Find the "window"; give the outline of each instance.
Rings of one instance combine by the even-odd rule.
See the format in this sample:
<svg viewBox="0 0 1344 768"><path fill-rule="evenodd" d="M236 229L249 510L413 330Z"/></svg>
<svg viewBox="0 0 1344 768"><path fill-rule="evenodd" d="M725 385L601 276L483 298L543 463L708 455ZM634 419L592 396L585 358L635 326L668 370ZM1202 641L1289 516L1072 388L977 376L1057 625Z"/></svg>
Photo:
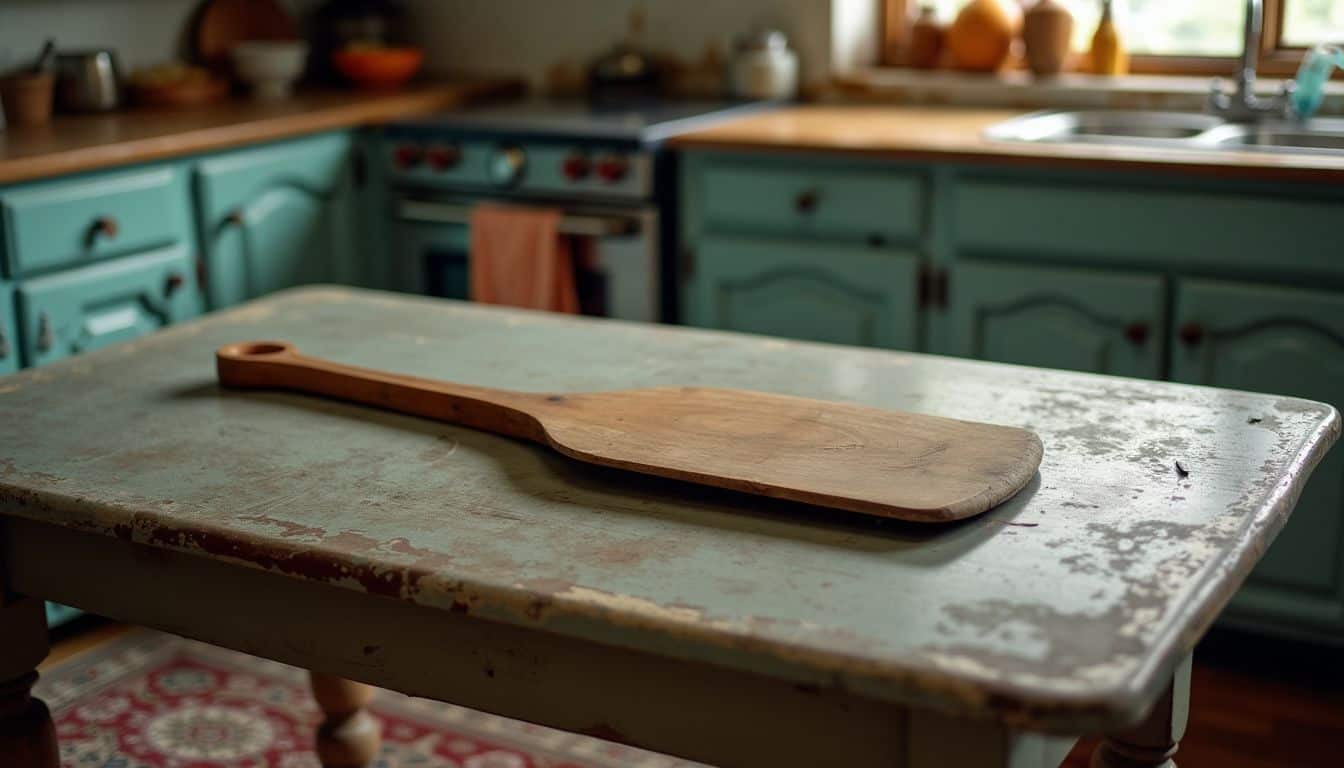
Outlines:
<svg viewBox="0 0 1344 768"><path fill-rule="evenodd" d="M1246 3L1241 0L1114 0L1116 19L1133 59L1135 72L1216 73L1228 72L1229 59L1238 56L1242 49ZM1324 42L1344 42L1344 0L1265 0L1265 21L1262 45L1262 71L1266 74L1291 75L1301 57L1300 49ZM949 23L969 0L886 0L889 16L887 26L889 50L897 50L908 19L919 5L932 5L945 23ZM1087 50L1100 17L1101 0L1057 0L1071 11L1075 19L1073 46L1079 53Z"/></svg>
<svg viewBox="0 0 1344 768"><path fill-rule="evenodd" d="M1284 47L1309 47L1321 43L1344 43L1344 0L1287 0L1285 6L1281 42Z"/></svg>
<svg viewBox="0 0 1344 768"><path fill-rule="evenodd" d="M1116 21L1131 53L1172 56L1234 56L1240 53L1243 28L1243 3L1233 0L1123 0L1115 5ZM1079 51L1087 50L1101 15L1101 3L1097 0L1057 0L1075 16L1073 48ZM949 23L968 0L937 0L931 4L938 10L939 18Z"/></svg>

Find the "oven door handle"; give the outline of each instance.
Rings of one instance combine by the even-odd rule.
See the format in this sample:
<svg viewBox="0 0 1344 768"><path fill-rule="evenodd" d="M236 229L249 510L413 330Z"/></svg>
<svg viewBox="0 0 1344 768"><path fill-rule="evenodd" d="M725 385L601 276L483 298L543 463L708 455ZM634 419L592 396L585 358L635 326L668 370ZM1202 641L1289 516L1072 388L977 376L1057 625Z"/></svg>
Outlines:
<svg viewBox="0 0 1344 768"><path fill-rule="evenodd" d="M570 235L602 237L634 235L640 231L641 226L638 218L617 216L601 216L578 214L564 214L557 227L562 234ZM409 222L468 225L471 218L471 206L411 200L401 200L398 206L398 215L401 220Z"/></svg>

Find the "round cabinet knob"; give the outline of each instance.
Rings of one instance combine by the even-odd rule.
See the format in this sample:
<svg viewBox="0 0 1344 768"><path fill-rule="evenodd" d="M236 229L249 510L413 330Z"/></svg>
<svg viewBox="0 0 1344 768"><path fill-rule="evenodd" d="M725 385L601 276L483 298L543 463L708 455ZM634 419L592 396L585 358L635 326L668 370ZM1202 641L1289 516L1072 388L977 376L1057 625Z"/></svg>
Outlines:
<svg viewBox="0 0 1344 768"><path fill-rule="evenodd" d="M460 165L462 158L462 151L459 145L453 144L432 146L425 152L425 159L430 167L436 171L442 172L450 170Z"/></svg>
<svg viewBox="0 0 1344 768"><path fill-rule="evenodd" d="M418 146L411 144L403 144L398 146L394 149L393 156L394 163L399 169L408 170L417 167L424 159L425 152Z"/></svg>
<svg viewBox="0 0 1344 768"><path fill-rule="evenodd" d="M1203 343L1206 335L1206 330L1200 323L1191 322L1182 326L1178 331L1178 335L1182 343L1190 347L1198 346Z"/></svg>
<svg viewBox="0 0 1344 768"><path fill-rule="evenodd" d="M562 163L562 173L568 180L577 182L589 176L592 169L592 165L588 157L580 152L573 152L565 157Z"/></svg>
<svg viewBox="0 0 1344 768"><path fill-rule="evenodd" d="M820 201L820 193L814 189L810 189L799 193L795 199L795 207L799 214L811 214L816 210Z"/></svg>
<svg viewBox="0 0 1344 768"><path fill-rule="evenodd" d="M1132 344L1136 346L1143 346L1148 340L1150 333L1150 327L1148 323L1139 321L1128 324L1124 330L1125 338Z"/></svg>
<svg viewBox="0 0 1344 768"><path fill-rule="evenodd" d="M492 182L499 186L514 186L522 179L526 168L526 155L522 147L512 146L501 146L494 151L489 166L489 172Z"/></svg>
<svg viewBox="0 0 1344 768"><path fill-rule="evenodd" d="M620 181L628 175L629 169L629 163L626 158L614 155L609 155L598 160L596 166L596 173L605 183L615 183Z"/></svg>

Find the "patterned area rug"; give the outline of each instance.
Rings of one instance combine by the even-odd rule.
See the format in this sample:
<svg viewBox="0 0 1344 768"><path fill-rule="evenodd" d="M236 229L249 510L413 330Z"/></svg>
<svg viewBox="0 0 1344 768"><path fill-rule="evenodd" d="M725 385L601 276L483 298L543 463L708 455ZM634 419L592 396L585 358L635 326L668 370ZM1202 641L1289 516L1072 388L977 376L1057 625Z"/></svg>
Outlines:
<svg viewBox="0 0 1344 768"><path fill-rule="evenodd" d="M45 672L35 691L51 708L61 743L62 768L321 768L313 751L313 731L321 716L307 691L306 674L297 668L147 630L136 630ZM380 691L370 710L383 723L384 744L373 768L694 768L697 764L446 704Z"/></svg>

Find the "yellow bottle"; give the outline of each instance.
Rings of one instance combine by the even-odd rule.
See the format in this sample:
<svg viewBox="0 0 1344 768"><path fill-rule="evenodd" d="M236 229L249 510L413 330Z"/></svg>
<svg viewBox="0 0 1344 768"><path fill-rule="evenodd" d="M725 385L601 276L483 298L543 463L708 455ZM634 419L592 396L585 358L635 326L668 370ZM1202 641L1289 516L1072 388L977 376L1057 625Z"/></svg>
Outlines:
<svg viewBox="0 0 1344 768"><path fill-rule="evenodd" d="M1114 21L1111 0L1103 0L1103 15L1092 40L1090 54L1092 72L1099 75L1123 75L1129 72L1129 57Z"/></svg>

